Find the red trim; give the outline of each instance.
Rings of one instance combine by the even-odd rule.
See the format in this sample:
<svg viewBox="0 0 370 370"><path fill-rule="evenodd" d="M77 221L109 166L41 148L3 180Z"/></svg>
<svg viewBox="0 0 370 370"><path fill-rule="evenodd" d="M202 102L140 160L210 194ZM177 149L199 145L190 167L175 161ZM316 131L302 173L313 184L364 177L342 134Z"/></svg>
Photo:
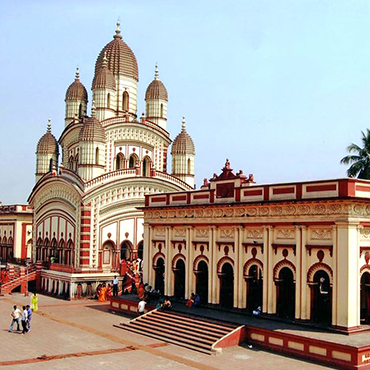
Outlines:
<svg viewBox="0 0 370 370"><path fill-rule="evenodd" d="M370 186L368 186L356 185L356 191L369 192L370 192Z"/></svg>
<svg viewBox="0 0 370 370"><path fill-rule="evenodd" d="M248 196L261 196L263 193L263 189L255 189L251 190L245 190L243 195L247 197Z"/></svg>
<svg viewBox="0 0 370 370"><path fill-rule="evenodd" d="M90 235L81 235L81 240L90 241Z"/></svg>
<svg viewBox="0 0 370 370"><path fill-rule="evenodd" d="M274 195L283 194L294 194L295 190L295 187L289 187L285 188L273 188L272 190Z"/></svg>
<svg viewBox="0 0 370 370"><path fill-rule="evenodd" d="M27 242L26 229L29 224L25 223L22 223L22 231L21 248L21 258L23 259L27 258Z"/></svg>
<svg viewBox="0 0 370 370"><path fill-rule="evenodd" d="M206 194L194 194L193 198L194 200L199 199L207 199L209 198L209 194L208 193Z"/></svg>
<svg viewBox="0 0 370 370"><path fill-rule="evenodd" d="M187 199L186 194L183 195L175 196L172 197L172 201L183 201Z"/></svg>
<svg viewBox="0 0 370 370"><path fill-rule="evenodd" d="M165 197L161 196L163 197L152 198L151 201L153 203L160 202L164 202L166 201L166 197L164 196Z"/></svg>
<svg viewBox="0 0 370 370"><path fill-rule="evenodd" d="M269 200L269 186L264 186L264 200L267 201Z"/></svg>
<svg viewBox="0 0 370 370"><path fill-rule="evenodd" d="M82 226L81 228L81 232L90 232L91 228L90 226Z"/></svg>
<svg viewBox="0 0 370 370"><path fill-rule="evenodd" d="M89 257L90 255L90 251L80 251L80 257Z"/></svg>
<svg viewBox="0 0 370 370"><path fill-rule="evenodd" d="M80 259L80 265L89 265L89 259Z"/></svg>
<svg viewBox="0 0 370 370"><path fill-rule="evenodd" d="M84 225L90 225L91 220L89 219L88 219L84 218L86 219L81 219L81 224Z"/></svg>
<svg viewBox="0 0 370 370"><path fill-rule="evenodd" d="M91 215L91 210L88 211L84 210L81 212L81 216L83 217L86 216L90 217Z"/></svg>
<svg viewBox="0 0 370 370"><path fill-rule="evenodd" d="M328 185L310 185L306 187L306 192L314 192L329 191L333 191L337 190L337 184L330 184Z"/></svg>

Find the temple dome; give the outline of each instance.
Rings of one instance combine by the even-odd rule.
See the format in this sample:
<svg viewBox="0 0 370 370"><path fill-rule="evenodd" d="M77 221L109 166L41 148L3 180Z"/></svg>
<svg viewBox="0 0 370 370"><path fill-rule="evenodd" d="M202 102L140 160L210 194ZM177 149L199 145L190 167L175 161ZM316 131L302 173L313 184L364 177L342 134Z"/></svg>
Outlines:
<svg viewBox="0 0 370 370"><path fill-rule="evenodd" d="M66 94L65 101L70 100L81 100L86 101L88 100L88 96L87 91L84 85L80 82L79 77L79 70L77 67L76 73L75 80L68 88Z"/></svg>
<svg viewBox="0 0 370 370"><path fill-rule="evenodd" d="M42 136L38 142L37 147L36 154L58 154L59 152L59 148L58 143L56 139L51 133L51 127L50 118L48 122L47 132Z"/></svg>
<svg viewBox="0 0 370 370"><path fill-rule="evenodd" d="M181 133L177 135L173 142L171 152L172 156L174 154L190 154L195 155L195 147L192 139L188 133L186 132L185 119L183 116L182 125L182 129Z"/></svg>
<svg viewBox="0 0 370 370"><path fill-rule="evenodd" d="M102 68L104 56L106 56L107 60L107 66L114 76L123 75L134 79L138 82L138 67L136 58L133 52L129 46L122 40L122 36L120 32L119 25L118 21L117 26L116 33L113 40L106 45L101 51L97 59L95 66L95 76L98 74L100 69Z"/></svg>
<svg viewBox="0 0 370 370"><path fill-rule="evenodd" d="M79 141L94 141L105 142L105 131L103 127L96 117L92 116L94 117L89 117L84 119L83 122L83 126L80 131L79 136Z"/></svg>
<svg viewBox="0 0 370 370"><path fill-rule="evenodd" d="M92 89L107 89L116 90L116 85L114 77L112 73L108 68L106 55L104 55L103 60L103 62L101 68L96 71L92 84Z"/></svg>
<svg viewBox="0 0 370 370"><path fill-rule="evenodd" d="M159 80L158 73L158 69L156 64L155 71L155 76L154 80L150 83L146 91L145 98L145 100L152 99L162 99L168 101L168 95L167 90L163 83Z"/></svg>

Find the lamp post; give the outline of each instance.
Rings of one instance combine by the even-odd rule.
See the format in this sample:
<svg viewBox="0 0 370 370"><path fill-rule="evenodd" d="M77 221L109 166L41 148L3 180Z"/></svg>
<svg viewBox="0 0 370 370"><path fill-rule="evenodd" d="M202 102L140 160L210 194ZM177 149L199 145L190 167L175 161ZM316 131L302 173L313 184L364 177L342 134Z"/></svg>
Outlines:
<svg viewBox="0 0 370 370"><path fill-rule="evenodd" d="M27 279L26 285L26 289L25 296L28 296L28 270L29 266L28 259L26 259L26 281Z"/></svg>

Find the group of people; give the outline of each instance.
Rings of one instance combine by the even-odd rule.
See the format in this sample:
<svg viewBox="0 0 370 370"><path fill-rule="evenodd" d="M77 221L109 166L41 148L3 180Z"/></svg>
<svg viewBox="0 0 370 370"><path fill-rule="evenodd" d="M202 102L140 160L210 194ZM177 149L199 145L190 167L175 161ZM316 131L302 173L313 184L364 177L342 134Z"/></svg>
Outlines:
<svg viewBox="0 0 370 370"><path fill-rule="evenodd" d="M191 293L191 295L189 299L187 300L186 305L186 306L190 308L193 307L199 307L201 300L200 296L197 294Z"/></svg>
<svg viewBox="0 0 370 370"><path fill-rule="evenodd" d="M13 310L11 313L12 320L8 331L13 333L13 328L16 323L17 326L17 331L20 331L20 323L22 326L22 335L26 334L27 332L31 331L31 324L32 316L33 312L38 312L38 297L36 293L34 293L31 299L31 305L22 306L22 310L17 307L17 305L13 305Z"/></svg>

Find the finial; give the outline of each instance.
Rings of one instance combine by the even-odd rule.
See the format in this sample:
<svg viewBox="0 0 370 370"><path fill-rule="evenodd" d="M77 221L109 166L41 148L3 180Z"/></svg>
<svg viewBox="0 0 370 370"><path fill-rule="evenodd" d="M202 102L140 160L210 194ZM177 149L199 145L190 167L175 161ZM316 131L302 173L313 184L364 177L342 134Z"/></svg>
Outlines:
<svg viewBox="0 0 370 370"><path fill-rule="evenodd" d="M158 80L159 78L158 70L158 66L156 62L155 67L155 80Z"/></svg>
<svg viewBox="0 0 370 370"><path fill-rule="evenodd" d="M91 113L91 117L96 117L96 109L94 99L92 102Z"/></svg>
<svg viewBox="0 0 370 370"><path fill-rule="evenodd" d="M79 66L76 67L75 79L78 80L79 80Z"/></svg>
<svg viewBox="0 0 370 370"><path fill-rule="evenodd" d="M47 132L50 133L51 133L51 119L50 118L48 119Z"/></svg>
<svg viewBox="0 0 370 370"><path fill-rule="evenodd" d="M182 119L182 131L185 131L186 129L186 125L185 116L183 116Z"/></svg>
<svg viewBox="0 0 370 370"><path fill-rule="evenodd" d="M120 28L120 22L118 18L116 25L117 25L116 31L115 29L116 35L115 33L114 38L119 38L123 39L122 38L121 32L119 26Z"/></svg>
<svg viewBox="0 0 370 370"><path fill-rule="evenodd" d="M105 49L104 53L102 65L103 68L106 68L108 65L108 63L106 51Z"/></svg>

